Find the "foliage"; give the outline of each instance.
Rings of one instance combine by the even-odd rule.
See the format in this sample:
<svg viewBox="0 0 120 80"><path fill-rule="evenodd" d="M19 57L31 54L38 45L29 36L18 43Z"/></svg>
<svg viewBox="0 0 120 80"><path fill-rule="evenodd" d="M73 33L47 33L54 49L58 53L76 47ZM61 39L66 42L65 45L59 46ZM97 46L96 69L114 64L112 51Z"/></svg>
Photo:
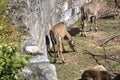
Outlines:
<svg viewBox="0 0 120 80"><path fill-rule="evenodd" d="M30 56L28 56L21 54L19 48L20 50L20 45L19 45L21 41L21 36L22 36L20 32L18 31L16 27L13 27L9 21L8 17L4 16L6 15L0 15L1 16L2 16L2 17L0 21L0 80L20 80L22 76L20 73L21 68L23 68L26 64L29 57Z"/></svg>
<svg viewBox="0 0 120 80"><path fill-rule="evenodd" d="M0 8L0 43L6 43L15 42L20 43L21 42L21 38L22 34L18 29L18 27L14 27L11 22L9 14L8 16L5 11L6 11L7 7L2 7L3 11L1 11L1 6ZM3 6L7 6L7 0L0 0L0 6L3 5Z"/></svg>
<svg viewBox="0 0 120 80"><path fill-rule="evenodd" d="M21 38L21 34L18 30L18 28L13 26L11 23L10 19L8 15L6 15L5 11L4 13L0 15L0 43L6 42L4 43L9 42L7 43L12 42L20 42Z"/></svg>
<svg viewBox="0 0 120 80"><path fill-rule="evenodd" d="M16 27L13 27L9 21L8 20L6 16L5 15L3 16L2 14L2 19L0 21L0 43L6 42L4 43L9 42L7 43L12 42L20 42L21 38L21 33L18 32Z"/></svg>
<svg viewBox="0 0 120 80"><path fill-rule="evenodd" d="M8 2L7 0L0 0L0 14L3 14L4 13L7 6Z"/></svg>
<svg viewBox="0 0 120 80"><path fill-rule="evenodd" d="M21 42L21 38L22 34L19 32L17 27L15 27L12 25L8 15L6 15L7 4L8 4L7 0L0 0L0 80L15 80L19 79L18 80L22 79L22 76L20 72L21 68L23 68L26 64L29 57L30 56L28 56L21 54L20 49L19 51L20 46L19 45Z"/></svg>
<svg viewBox="0 0 120 80"><path fill-rule="evenodd" d="M1 44L0 47L0 65L1 63L0 70L0 80L17 80L17 77L19 74L20 69L24 67L26 65L28 57L24 55L20 55L18 47L18 45L14 43L10 43L8 44Z"/></svg>

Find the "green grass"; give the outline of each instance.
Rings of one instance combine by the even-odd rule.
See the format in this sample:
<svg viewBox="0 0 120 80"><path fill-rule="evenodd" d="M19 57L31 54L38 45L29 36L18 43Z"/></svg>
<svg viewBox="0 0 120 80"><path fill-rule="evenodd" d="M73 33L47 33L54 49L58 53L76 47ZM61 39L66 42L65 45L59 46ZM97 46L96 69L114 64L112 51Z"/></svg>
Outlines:
<svg viewBox="0 0 120 80"><path fill-rule="evenodd" d="M97 32L87 32L87 37L80 37L80 33L78 32L75 33L74 31L70 33L74 33L70 35L72 35L75 34L72 37L75 42L76 48L77 48L77 52L70 52L72 51L69 47L66 41L64 41L64 44L67 51L71 51L67 53L63 53L66 62L65 64L61 64L62 62L60 58L58 58L58 60L56 64L55 64L57 72L58 78L60 80L76 80L81 77L81 75L84 71L85 70L92 66L96 65L97 64L96 62L91 55L85 54L84 55L84 50L87 50L85 49L92 51L96 54L100 54L104 55L106 51L106 53L107 55L114 54L120 55L120 49L119 51L120 43L120 37L117 38L117 40L113 40L107 44L105 48L107 50L105 51L104 52L103 47L98 46L108 37L112 35L119 34L120 34L120 24L118 19L112 20L114 19L99 19L98 22L98 27L99 31ZM103 58L99 57L97 57L97 58L101 64L105 66L109 71L114 71L118 69L119 70L120 65L117 64L119 63L109 60L105 61ZM80 23L78 20L76 23L70 26L68 30L70 31L74 30L77 31L79 31L74 29L80 29ZM87 30L89 30L89 26L88 24ZM53 58L50 58L51 61L53 61ZM116 72L118 72L117 70ZM117 41L119 42L116 42Z"/></svg>

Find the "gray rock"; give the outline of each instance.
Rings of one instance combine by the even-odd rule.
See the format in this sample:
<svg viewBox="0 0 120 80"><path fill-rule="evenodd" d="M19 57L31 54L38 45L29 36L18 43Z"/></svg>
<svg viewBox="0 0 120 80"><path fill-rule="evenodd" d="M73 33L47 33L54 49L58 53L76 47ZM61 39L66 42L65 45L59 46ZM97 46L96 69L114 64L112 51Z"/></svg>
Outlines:
<svg viewBox="0 0 120 80"><path fill-rule="evenodd" d="M25 74L25 79L28 80L29 80L31 76L33 73L34 72L29 69L27 67L26 69L22 69L23 74Z"/></svg>
<svg viewBox="0 0 120 80"><path fill-rule="evenodd" d="M54 65L52 64L50 64L50 63L46 56L42 55L44 56L37 55L39 56L34 57L36 58L31 59L27 69L23 69L22 71L25 75L25 79L28 80L32 78L33 76L34 78L34 80L59 80L57 78L56 69Z"/></svg>
<svg viewBox="0 0 120 80"><path fill-rule="evenodd" d="M31 53L36 53L40 52L38 47L36 46L26 46L25 49L26 52ZM42 51L41 53L43 53Z"/></svg>
<svg viewBox="0 0 120 80"><path fill-rule="evenodd" d="M30 60L30 63L38 63L49 62L48 58L45 56L43 55L39 55L34 58Z"/></svg>

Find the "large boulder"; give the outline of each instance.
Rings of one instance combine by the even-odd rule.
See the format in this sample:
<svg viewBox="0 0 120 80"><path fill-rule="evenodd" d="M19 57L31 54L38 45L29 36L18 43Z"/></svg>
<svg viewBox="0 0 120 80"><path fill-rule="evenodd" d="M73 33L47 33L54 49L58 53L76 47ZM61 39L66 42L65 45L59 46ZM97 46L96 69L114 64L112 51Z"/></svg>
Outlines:
<svg viewBox="0 0 120 80"><path fill-rule="evenodd" d="M39 55L37 56L36 56L32 59L31 59L29 64L27 68L22 70L22 71L25 75L25 79L28 80L30 80L32 78L35 80L59 80L57 78L56 69L54 65L52 63L51 65L47 57L43 55Z"/></svg>

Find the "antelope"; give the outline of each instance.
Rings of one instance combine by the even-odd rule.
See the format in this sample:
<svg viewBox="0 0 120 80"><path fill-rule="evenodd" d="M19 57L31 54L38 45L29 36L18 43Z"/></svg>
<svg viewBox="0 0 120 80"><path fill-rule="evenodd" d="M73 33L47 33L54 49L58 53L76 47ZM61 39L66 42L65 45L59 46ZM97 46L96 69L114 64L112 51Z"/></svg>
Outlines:
<svg viewBox="0 0 120 80"><path fill-rule="evenodd" d="M95 29L96 32L97 30L97 25L98 11L102 8L103 4L103 0L91 0L90 2L86 3L81 6L81 17L82 25L81 23L82 29L81 36L86 37L86 27L88 22L90 21L92 25L93 22L94 23ZM92 31L92 27L90 27L90 31Z"/></svg>
<svg viewBox="0 0 120 80"><path fill-rule="evenodd" d="M120 73L116 75L113 80L120 80Z"/></svg>
<svg viewBox="0 0 120 80"><path fill-rule="evenodd" d="M68 43L71 49L75 52L76 51L74 42L73 41L71 36L68 32L66 26L63 22L61 22L57 24L51 28L50 32L50 36L53 46L53 47L55 54L54 62L55 64L57 60L56 59L56 58L59 53L63 63L65 63L65 62L62 52L64 48L63 45L63 39L67 39L68 41ZM57 45L58 47L55 46ZM55 49L57 48L57 50ZM58 53L58 54L57 55L57 53Z"/></svg>
<svg viewBox="0 0 120 80"><path fill-rule="evenodd" d="M111 80L111 77L107 70L103 67L105 66L100 65L96 65L98 66L95 66L85 71L82 75L82 79L80 80Z"/></svg>

